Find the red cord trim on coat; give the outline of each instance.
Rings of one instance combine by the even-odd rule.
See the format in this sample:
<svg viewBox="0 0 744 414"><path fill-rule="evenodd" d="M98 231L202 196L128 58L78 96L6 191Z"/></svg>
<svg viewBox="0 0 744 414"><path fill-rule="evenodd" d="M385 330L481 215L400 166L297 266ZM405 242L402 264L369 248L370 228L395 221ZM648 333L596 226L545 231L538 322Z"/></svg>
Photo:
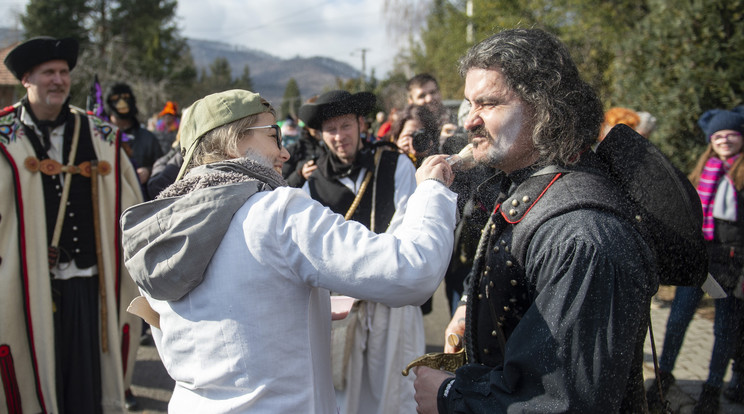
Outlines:
<svg viewBox="0 0 744 414"><path fill-rule="evenodd" d="M122 337L121 350L122 358L123 376L126 377L127 373L128 356L130 344L130 328L129 324L124 324L122 328Z"/></svg>
<svg viewBox="0 0 744 414"><path fill-rule="evenodd" d="M2 344L0 347L0 377L2 380L5 396L7 409L9 414L22 414L22 408L20 395L12 355L10 351L10 347L6 344Z"/></svg>
<svg viewBox="0 0 744 414"><path fill-rule="evenodd" d="M13 172L13 179L16 198L16 207L19 230L19 248L21 264L21 273L22 280L25 318L27 326L27 333L35 380L36 390L39 404L43 413L47 412L44 401L39 374L38 363L36 353L30 306L29 279L27 261L25 220L24 216L22 190L20 185L18 167L13 158L8 151L5 145L0 144L0 149L10 165Z"/></svg>
<svg viewBox="0 0 744 414"><path fill-rule="evenodd" d="M519 219L514 221L510 221L508 217L502 212L502 216L508 223L513 224L519 223L529 212L536 204L550 187L562 176L562 173L557 173L556 175L539 195L525 212Z"/></svg>
<svg viewBox="0 0 744 414"><path fill-rule="evenodd" d="M114 267L114 275L117 321L119 317L121 299L120 294L121 262L121 239L119 222L119 218L122 212L121 209L121 163L120 150L121 130L116 131L115 148L115 196L114 233L115 249L114 256L115 260Z"/></svg>

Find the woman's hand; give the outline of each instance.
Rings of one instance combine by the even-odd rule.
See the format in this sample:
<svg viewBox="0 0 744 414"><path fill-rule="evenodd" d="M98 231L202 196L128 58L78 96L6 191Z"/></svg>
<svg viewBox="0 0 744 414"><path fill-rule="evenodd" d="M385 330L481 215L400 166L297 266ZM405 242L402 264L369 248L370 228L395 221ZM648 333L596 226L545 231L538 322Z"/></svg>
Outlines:
<svg viewBox="0 0 744 414"><path fill-rule="evenodd" d="M438 155L434 155L426 158L416 172L417 185L428 179L436 179L448 187L451 185L454 178L454 175L450 166L445 160L447 155L440 154Z"/></svg>

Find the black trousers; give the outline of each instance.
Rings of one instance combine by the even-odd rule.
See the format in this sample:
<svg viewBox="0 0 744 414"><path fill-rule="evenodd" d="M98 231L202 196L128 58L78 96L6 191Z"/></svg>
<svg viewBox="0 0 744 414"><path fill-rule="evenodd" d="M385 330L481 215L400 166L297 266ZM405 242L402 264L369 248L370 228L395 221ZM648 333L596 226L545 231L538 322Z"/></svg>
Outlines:
<svg viewBox="0 0 744 414"><path fill-rule="evenodd" d="M52 280L54 311L56 380L58 408L61 414L74 413L102 413L101 398L101 374L99 334L100 330L98 276L91 277L78 277L67 280Z"/></svg>

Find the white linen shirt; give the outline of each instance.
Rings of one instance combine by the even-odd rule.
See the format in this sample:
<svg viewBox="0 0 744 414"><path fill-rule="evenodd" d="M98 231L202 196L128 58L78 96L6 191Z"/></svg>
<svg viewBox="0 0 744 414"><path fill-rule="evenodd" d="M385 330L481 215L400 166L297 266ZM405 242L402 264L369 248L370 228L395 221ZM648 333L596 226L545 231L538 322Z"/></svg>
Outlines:
<svg viewBox="0 0 744 414"><path fill-rule="evenodd" d="M440 283L449 260L454 231L456 194L432 179L422 183L408 201L406 214L394 234L374 234L357 222L346 220L311 199L302 190L285 187L255 194L236 212L224 237L208 265L203 282L180 300L168 302L147 298L153 309L160 314L160 329L153 328L153 336L166 369L177 382L168 408L170 413L337 413L330 369L330 309L329 290L391 306L419 305L429 298Z"/></svg>

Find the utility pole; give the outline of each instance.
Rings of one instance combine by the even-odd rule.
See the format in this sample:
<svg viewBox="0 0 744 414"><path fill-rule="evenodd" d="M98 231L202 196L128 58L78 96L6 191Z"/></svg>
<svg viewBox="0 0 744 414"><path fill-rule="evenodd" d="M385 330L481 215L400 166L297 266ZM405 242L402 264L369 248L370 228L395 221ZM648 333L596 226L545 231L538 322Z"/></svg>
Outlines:
<svg viewBox="0 0 744 414"><path fill-rule="evenodd" d="M473 14L473 0L467 0L466 7L466 14L468 18L468 22L466 30L466 40L468 44L473 44L474 42Z"/></svg>
<svg viewBox="0 0 744 414"><path fill-rule="evenodd" d="M361 79L361 85L363 91L366 83L366 52L370 51L370 49L368 48L360 48L355 51L359 51L361 54L361 58L362 62L361 69L362 74ZM354 53L353 51L352 56Z"/></svg>

